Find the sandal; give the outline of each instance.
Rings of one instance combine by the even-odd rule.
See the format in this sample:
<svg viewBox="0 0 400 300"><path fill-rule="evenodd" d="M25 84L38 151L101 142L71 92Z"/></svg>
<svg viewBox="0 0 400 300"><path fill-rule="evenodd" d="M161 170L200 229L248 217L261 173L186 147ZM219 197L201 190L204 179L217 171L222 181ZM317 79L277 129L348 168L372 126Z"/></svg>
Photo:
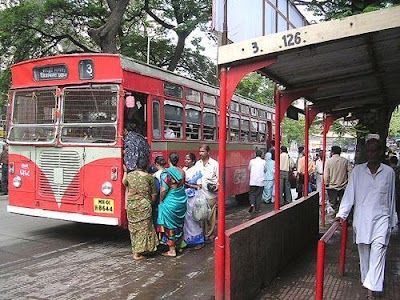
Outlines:
<svg viewBox="0 0 400 300"><path fill-rule="evenodd" d="M176 253L174 254L173 254L168 251L167 252L163 252L162 255L162 256L171 257L176 257Z"/></svg>
<svg viewBox="0 0 400 300"><path fill-rule="evenodd" d="M139 255L133 254L132 256L135 261L136 259L136 261L145 259L145 256L138 254Z"/></svg>

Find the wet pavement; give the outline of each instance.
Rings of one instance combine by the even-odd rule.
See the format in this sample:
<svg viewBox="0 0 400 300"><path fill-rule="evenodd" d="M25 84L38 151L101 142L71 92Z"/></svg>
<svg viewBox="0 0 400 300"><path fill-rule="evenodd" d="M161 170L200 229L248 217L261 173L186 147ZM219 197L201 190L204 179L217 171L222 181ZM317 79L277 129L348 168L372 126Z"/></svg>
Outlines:
<svg viewBox="0 0 400 300"><path fill-rule="evenodd" d="M143 261L134 261L131 257L128 232L114 227L75 223L14 215L6 212L7 196L0 198L0 292L0 299L165 299L214 299L214 244L207 244L200 250L186 250L176 258L164 257L157 254ZM275 299L315 299L316 244L298 255L298 259L289 264L268 287L261 292L260 299L270 300ZM365 299L366 292L359 281L358 256L357 249L351 242L352 231L349 232L345 277L338 276L340 237L340 232L335 233L326 250L324 299ZM400 280L400 236L398 228L393 234L388 253L385 287L383 299L400 300L399 284ZM233 202L227 206L226 228L230 228L258 216L247 212L248 206L240 206ZM262 204L262 213L273 210L273 204ZM320 228L322 232L328 228Z"/></svg>

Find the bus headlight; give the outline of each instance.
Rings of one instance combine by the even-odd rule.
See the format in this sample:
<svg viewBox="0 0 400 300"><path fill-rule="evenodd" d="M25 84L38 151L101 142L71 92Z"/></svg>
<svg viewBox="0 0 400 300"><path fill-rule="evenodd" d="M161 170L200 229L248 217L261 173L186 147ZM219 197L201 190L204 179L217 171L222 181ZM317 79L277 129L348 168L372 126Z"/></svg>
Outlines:
<svg viewBox="0 0 400 300"><path fill-rule="evenodd" d="M19 176L15 176L13 179L13 186L17 188L21 187L22 183L22 178Z"/></svg>
<svg viewBox="0 0 400 300"><path fill-rule="evenodd" d="M109 196L112 192L112 184L109 182L104 182L101 188L102 193L107 196Z"/></svg>

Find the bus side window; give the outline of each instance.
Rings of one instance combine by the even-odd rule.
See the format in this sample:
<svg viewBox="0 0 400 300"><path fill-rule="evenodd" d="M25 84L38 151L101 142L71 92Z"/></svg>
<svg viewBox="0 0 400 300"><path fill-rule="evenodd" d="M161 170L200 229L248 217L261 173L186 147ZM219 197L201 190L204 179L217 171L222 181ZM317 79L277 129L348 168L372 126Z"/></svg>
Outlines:
<svg viewBox="0 0 400 300"><path fill-rule="evenodd" d="M164 127L164 136L166 139L170 139L181 138L182 135L181 124L174 122L167 122Z"/></svg>
<svg viewBox="0 0 400 300"><path fill-rule="evenodd" d="M183 130L182 126L183 122L183 106L180 102L168 100L164 100L164 138L169 139L181 139Z"/></svg>
<svg viewBox="0 0 400 300"><path fill-rule="evenodd" d="M216 113L211 111L209 112L205 110L203 116L203 132L204 140L209 140L211 141L216 140Z"/></svg>
<svg viewBox="0 0 400 300"><path fill-rule="evenodd" d="M249 140L250 120L243 120L242 118L241 123L241 141L244 142L248 142Z"/></svg>
<svg viewBox="0 0 400 300"><path fill-rule="evenodd" d="M230 117L229 122L230 127L229 136L230 137L229 140L232 141L239 141L239 118L234 117Z"/></svg>
<svg viewBox="0 0 400 300"><path fill-rule="evenodd" d="M264 123L259 123L259 140L260 142L264 142L266 139L266 135L267 131L266 124Z"/></svg>
<svg viewBox="0 0 400 300"><path fill-rule="evenodd" d="M258 121L253 119L251 121L251 142L257 142L258 140Z"/></svg>
<svg viewBox="0 0 400 300"><path fill-rule="evenodd" d="M189 140L196 140L200 139L200 133L201 115L201 111L200 107L193 106L191 105L187 105L186 108L186 139Z"/></svg>
<svg viewBox="0 0 400 300"><path fill-rule="evenodd" d="M153 137L158 139L159 138L161 137L161 131L160 112L160 104L158 100L156 99L154 99L152 105L152 123Z"/></svg>

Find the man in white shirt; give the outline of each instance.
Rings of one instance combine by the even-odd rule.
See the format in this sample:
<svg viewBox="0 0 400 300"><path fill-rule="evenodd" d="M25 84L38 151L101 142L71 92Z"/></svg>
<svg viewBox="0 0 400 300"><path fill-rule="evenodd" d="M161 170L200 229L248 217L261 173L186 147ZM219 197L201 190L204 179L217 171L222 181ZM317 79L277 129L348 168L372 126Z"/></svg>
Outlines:
<svg viewBox="0 0 400 300"><path fill-rule="evenodd" d="M375 139L371 139L366 142L368 162L356 166L353 171L340 205L336 220L342 222L347 218L354 205L354 211L353 226L354 240L358 247L360 260L361 280L364 287L368 289L367 299L374 299L374 292L381 292L383 287L386 252L392 229L396 226L397 222L395 199L395 173L391 167L380 163L383 151L383 147L379 140Z"/></svg>
<svg viewBox="0 0 400 300"><path fill-rule="evenodd" d="M164 137L168 139L175 139L176 137L176 135L174 131L169 127L167 127L164 132Z"/></svg>
<svg viewBox="0 0 400 300"><path fill-rule="evenodd" d="M211 209L211 213L208 220L204 221L203 225L203 229L206 241L211 241L215 237L215 233L217 214L217 198L219 166L218 162L209 156L210 149L208 145L204 144L199 149L200 160L196 162L195 167L202 173L201 182L201 188L207 199Z"/></svg>
<svg viewBox="0 0 400 300"><path fill-rule="evenodd" d="M284 206L282 205L292 202L292 198L290 185L289 180L289 172L292 167L292 162L288 154L288 151L286 146L281 146L280 149L281 149L280 160L280 206Z"/></svg>
<svg viewBox="0 0 400 300"><path fill-rule="evenodd" d="M265 160L261 158L262 152L261 150L256 150L256 157L250 160L248 168L250 172L250 181L249 183L250 187L249 194L249 198L250 204L249 213L260 212L261 208L262 194L264 188L265 182L266 164Z"/></svg>

